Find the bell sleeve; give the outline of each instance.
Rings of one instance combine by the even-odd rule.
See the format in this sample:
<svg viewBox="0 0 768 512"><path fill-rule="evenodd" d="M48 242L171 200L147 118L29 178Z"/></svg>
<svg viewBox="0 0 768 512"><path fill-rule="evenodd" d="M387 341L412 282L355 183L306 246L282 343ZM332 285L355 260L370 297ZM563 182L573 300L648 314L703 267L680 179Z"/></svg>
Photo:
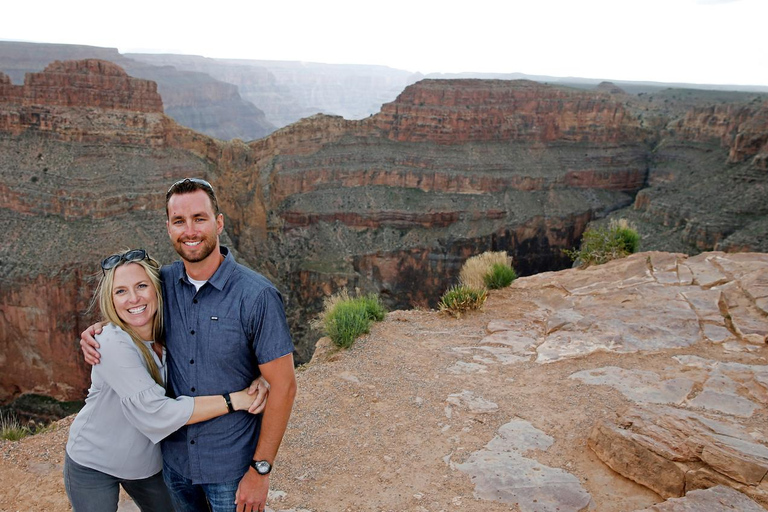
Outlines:
<svg viewBox="0 0 768 512"><path fill-rule="evenodd" d="M188 422L194 409L194 399L186 395L173 399L165 396L165 389L154 381L146 368L142 355L128 334L110 324L97 339L100 345L101 363L94 366L94 370L120 397L122 410L127 421L156 444Z"/></svg>

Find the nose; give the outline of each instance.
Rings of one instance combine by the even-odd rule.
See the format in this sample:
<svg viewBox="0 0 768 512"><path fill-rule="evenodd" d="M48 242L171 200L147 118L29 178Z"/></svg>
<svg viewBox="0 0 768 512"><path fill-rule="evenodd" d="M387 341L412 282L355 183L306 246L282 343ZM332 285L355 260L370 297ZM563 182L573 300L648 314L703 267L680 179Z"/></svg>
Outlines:
<svg viewBox="0 0 768 512"><path fill-rule="evenodd" d="M195 226L193 222L186 222L184 226L184 235L188 237L194 237L196 233Z"/></svg>
<svg viewBox="0 0 768 512"><path fill-rule="evenodd" d="M132 290L131 289L128 293L128 302L131 304L138 302L140 300L140 296L136 291Z"/></svg>

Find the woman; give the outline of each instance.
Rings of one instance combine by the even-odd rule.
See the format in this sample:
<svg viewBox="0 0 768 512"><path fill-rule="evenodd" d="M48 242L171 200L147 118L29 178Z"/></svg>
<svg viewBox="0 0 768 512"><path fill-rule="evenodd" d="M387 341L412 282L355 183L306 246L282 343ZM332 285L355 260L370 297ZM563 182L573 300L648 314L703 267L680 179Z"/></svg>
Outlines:
<svg viewBox="0 0 768 512"><path fill-rule="evenodd" d="M102 363L92 368L92 382L85 405L72 424L66 449L64 475L66 491L75 512L116 511L120 484L143 512L151 511L166 512L174 510L161 474L162 460L159 441L185 424L197 423L238 410L247 410L253 401L247 389L223 395L169 398L165 396L166 364L163 342L162 295L158 263L141 248L106 257L101 264L103 273L93 300L98 303L103 319L109 322L97 338L101 346Z"/></svg>

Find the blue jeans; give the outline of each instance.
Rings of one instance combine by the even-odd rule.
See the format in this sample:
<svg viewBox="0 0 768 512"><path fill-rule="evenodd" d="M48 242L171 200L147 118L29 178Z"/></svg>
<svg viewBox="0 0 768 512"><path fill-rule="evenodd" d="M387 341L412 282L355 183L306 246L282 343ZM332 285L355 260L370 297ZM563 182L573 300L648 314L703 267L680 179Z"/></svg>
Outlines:
<svg viewBox="0 0 768 512"><path fill-rule="evenodd" d="M236 512L235 497L240 479L222 483L196 484L168 467L165 463L163 469L163 478L170 493L173 504L177 512L199 512L203 511L220 512Z"/></svg>
<svg viewBox="0 0 768 512"><path fill-rule="evenodd" d="M118 509L119 487L122 486L142 512L174 512L170 496L160 473L144 479L132 480L121 479L93 469L77 464L66 453L64 464L64 480L66 493L75 512L114 512Z"/></svg>

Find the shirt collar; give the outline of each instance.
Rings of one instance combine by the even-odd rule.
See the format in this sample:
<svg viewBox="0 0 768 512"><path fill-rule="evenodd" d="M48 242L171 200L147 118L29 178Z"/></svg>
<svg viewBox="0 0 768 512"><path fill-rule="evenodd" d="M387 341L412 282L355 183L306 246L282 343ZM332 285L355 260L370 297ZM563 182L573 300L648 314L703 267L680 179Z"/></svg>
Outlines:
<svg viewBox="0 0 768 512"><path fill-rule="evenodd" d="M236 267L236 262L233 255L228 248L224 246L220 246L221 253L224 257L224 259L217 269L213 276L206 281L212 286L221 291L234 271ZM178 280L190 284L183 265L183 262L179 262L181 265L181 269Z"/></svg>

